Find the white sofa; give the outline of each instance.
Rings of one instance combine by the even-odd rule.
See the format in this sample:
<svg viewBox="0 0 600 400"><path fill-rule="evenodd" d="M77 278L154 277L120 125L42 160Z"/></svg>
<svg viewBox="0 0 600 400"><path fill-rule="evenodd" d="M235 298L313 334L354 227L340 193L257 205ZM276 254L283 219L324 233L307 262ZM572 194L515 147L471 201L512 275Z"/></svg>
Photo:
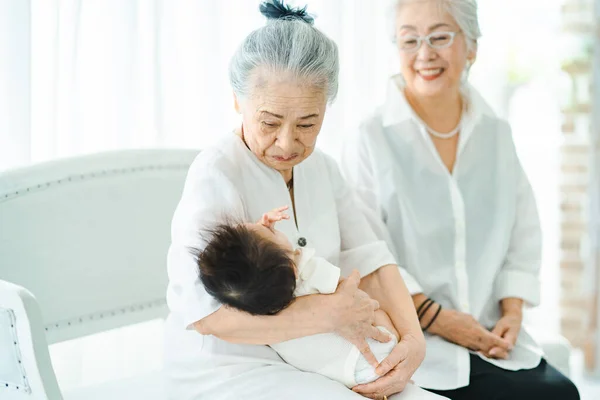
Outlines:
<svg viewBox="0 0 600 400"><path fill-rule="evenodd" d="M169 241L170 221L181 192L186 172L197 151L183 150L132 150L93 155L57 161L0 173L0 398L5 400L124 399L166 400L160 372L107 383L96 387L82 388L70 393L61 393L50 359L48 345L164 316L166 312L164 295L167 281L165 258ZM569 345L563 338L543 339L549 361L568 374Z"/></svg>

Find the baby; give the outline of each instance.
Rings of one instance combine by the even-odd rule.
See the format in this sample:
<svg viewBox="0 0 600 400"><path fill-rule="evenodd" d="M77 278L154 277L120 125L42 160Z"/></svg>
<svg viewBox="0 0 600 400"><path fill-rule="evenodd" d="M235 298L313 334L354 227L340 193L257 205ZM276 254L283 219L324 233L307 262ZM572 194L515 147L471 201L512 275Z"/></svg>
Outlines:
<svg viewBox="0 0 600 400"><path fill-rule="evenodd" d="M315 249L295 249L283 233L275 229L276 222L290 218L285 212L288 207L282 207L264 214L258 223L227 223L219 225L210 232L205 249L198 256L198 265L201 280L208 293L225 305L256 315L274 315L287 307L295 297L318 293L330 294L336 291L340 278L340 269L322 258L315 256ZM334 333L328 333L299 338L271 345L286 362L301 370L318 373L340 382L348 387L371 382L379 377L373 368L354 345ZM398 336L388 315L383 310L376 310L376 322L377 328L391 335L392 339L387 344L368 339L368 343L379 363L389 354L398 342Z"/></svg>

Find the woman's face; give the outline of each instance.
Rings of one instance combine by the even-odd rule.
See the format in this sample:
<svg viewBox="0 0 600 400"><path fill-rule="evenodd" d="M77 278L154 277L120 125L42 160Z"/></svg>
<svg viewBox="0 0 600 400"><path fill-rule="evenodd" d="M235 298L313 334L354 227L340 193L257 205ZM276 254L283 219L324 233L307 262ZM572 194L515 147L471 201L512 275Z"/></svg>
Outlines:
<svg viewBox="0 0 600 400"><path fill-rule="evenodd" d="M266 165L280 172L288 171L312 154L322 125L326 108L326 97L325 93L312 87L300 85L292 79L280 76L272 76L258 71L253 78L252 94L242 101L236 98L236 108L242 115L243 123L242 127L244 139L250 150Z"/></svg>
<svg viewBox="0 0 600 400"><path fill-rule="evenodd" d="M459 90L464 69L468 60L474 61L475 51L467 51L467 39L452 17L439 6L439 2L434 0L415 0L403 4L397 9L396 22L396 40L400 56L401 72L406 84L406 89L413 95L421 97L437 97ZM423 39L420 48L413 52L402 50L403 45L406 45L409 36L425 36L436 32L455 32L454 41L449 47L441 49L432 49ZM434 35L433 42L438 38Z"/></svg>

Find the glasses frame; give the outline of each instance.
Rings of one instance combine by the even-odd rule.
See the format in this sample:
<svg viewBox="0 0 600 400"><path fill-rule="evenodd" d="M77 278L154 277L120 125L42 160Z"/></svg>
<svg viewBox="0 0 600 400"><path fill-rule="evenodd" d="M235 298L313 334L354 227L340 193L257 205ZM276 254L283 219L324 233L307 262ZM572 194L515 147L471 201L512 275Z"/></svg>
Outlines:
<svg viewBox="0 0 600 400"><path fill-rule="evenodd" d="M460 33L460 31L456 32L450 31L436 31L424 36L414 35L403 35L398 38L403 39L409 38L417 41L416 47L413 49L403 49L398 45L399 49L404 52L409 53L416 53L421 47L424 40L429 47L436 50L443 49L450 47L454 42L455 36ZM441 34L446 34L450 35L450 39L448 43L443 45L435 45L431 42L431 38L435 36Z"/></svg>

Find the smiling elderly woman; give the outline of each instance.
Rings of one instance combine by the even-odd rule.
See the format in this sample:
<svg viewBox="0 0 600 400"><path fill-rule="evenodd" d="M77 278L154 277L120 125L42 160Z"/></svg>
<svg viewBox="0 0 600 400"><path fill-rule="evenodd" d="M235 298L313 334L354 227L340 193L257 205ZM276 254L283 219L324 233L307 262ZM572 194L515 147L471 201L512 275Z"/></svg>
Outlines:
<svg viewBox="0 0 600 400"><path fill-rule="evenodd" d="M381 238L387 238L405 272L404 278L412 295L427 340L427 356L413 379L419 385L453 399L551 399L574 400L579 398L575 385L545 361L540 348L522 326L523 304L536 305L539 301L539 272L541 252L541 236L536 205L531 188L518 159L508 124L497 117L476 90L467 83L468 70L475 61L480 33L475 0L401 0L397 2L395 36L400 58L400 73L391 79L386 103L363 123L356 141L346 149L344 165L374 217ZM366 391L375 384L362 387Z"/></svg>
<svg viewBox="0 0 600 400"><path fill-rule="evenodd" d="M385 242L377 239L364 215L358 212L355 200L333 160L315 148L327 105L337 94L338 56L336 44L312 26L312 19L301 10L289 10L277 1L263 3L261 9L269 18L267 25L251 33L244 41L230 63L230 78L235 96L235 107L242 116L242 125L233 133L226 134L218 144L201 152L190 168L181 199L172 221L172 242L168 256L169 283L167 301L171 312L167 321L165 354L170 398L180 400L225 399L324 399L347 400L364 398L339 383L317 374L303 372L285 363L272 348L265 345L316 334L334 332L351 342L372 362L377 363L366 341L367 337L387 342L389 337L373 326L375 310L379 307L388 314L401 339L379 368L378 390L366 394L373 399L400 393L394 397L411 400L439 397L408 383L424 356L425 344L411 299ZM279 222L278 227L294 245L314 248L317 255L340 267L346 278L334 294L302 296L275 316L255 316L223 306L207 293L201 282L191 248L202 250L205 245L199 233L225 217L248 221L257 221L264 212L284 205L290 205L290 220Z"/></svg>

